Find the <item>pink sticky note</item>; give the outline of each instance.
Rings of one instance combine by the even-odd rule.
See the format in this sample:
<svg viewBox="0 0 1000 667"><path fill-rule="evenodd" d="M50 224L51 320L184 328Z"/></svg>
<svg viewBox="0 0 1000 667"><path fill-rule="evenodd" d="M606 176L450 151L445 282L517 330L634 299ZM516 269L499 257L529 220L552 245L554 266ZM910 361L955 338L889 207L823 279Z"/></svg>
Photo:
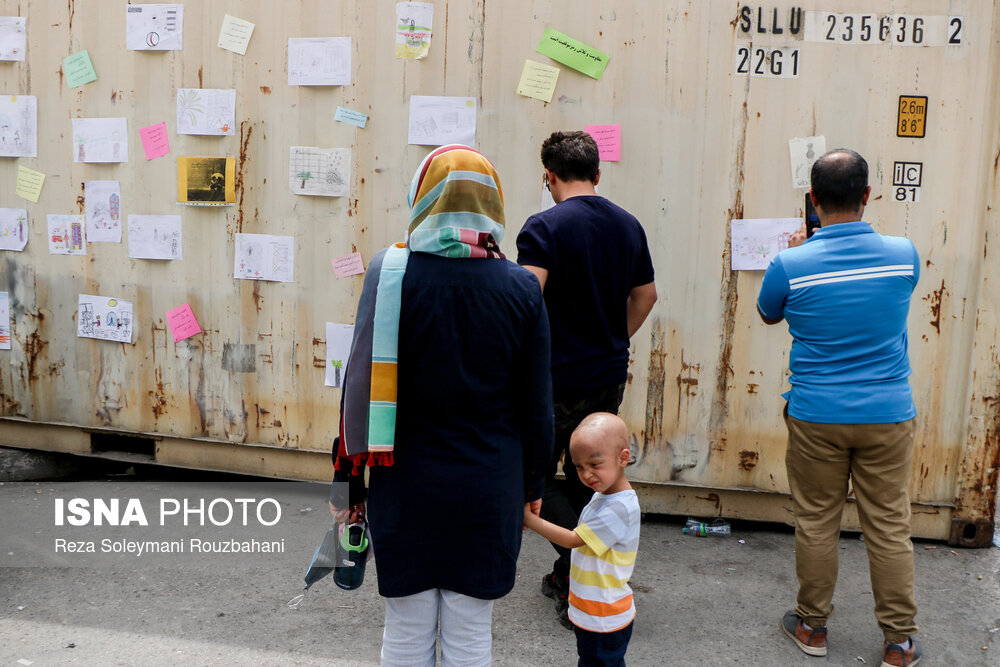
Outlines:
<svg viewBox="0 0 1000 667"><path fill-rule="evenodd" d="M337 278L345 277L357 274L363 273L365 269L360 251L352 254L340 257L334 258L331 261Z"/></svg>
<svg viewBox="0 0 1000 667"><path fill-rule="evenodd" d="M147 160L151 160L168 154L170 149L165 121L157 124L142 128L139 131L141 139Z"/></svg>
<svg viewBox="0 0 1000 667"><path fill-rule="evenodd" d="M620 161L621 149L621 128L620 124L615 124L611 125L587 125L584 130L591 135L595 140L598 146L600 160L605 161Z"/></svg>
<svg viewBox="0 0 1000 667"><path fill-rule="evenodd" d="M184 340L202 332L202 331L188 303L167 312L167 320L175 343Z"/></svg>

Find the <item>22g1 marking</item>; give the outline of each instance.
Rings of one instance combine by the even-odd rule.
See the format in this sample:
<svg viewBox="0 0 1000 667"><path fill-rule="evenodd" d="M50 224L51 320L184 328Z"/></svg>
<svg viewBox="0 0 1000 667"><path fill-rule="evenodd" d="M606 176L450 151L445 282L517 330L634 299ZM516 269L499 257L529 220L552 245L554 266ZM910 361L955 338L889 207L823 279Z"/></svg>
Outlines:
<svg viewBox="0 0 1000 667"><path fill-rule="evenodd" d="M736 75L749 75L753 77L786 78L798 78L800 54L799 49L790 47L774 48L754 47L750 45L738 47L736 52L735 71Z"/></svg>

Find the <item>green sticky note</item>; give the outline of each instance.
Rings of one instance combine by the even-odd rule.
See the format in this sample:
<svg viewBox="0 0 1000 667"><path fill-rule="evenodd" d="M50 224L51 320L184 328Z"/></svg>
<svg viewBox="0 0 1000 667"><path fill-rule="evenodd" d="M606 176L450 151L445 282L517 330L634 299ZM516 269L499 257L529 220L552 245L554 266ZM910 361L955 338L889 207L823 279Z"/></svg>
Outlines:
<svg viewBox="0 0 1000 667"><path fill-rule="evenodd" d="M589 46L560 32L547 27L539 44L536 51L554 60L596 79L600 79L609 61L609 56L598 49Z"/></svg>
<svg viewBox="0 0 1000 667"><path fill-rule="evenodd" d="M63 69L68 87L71 89L96 80L98 78L87 50L82 50L63 59Z"/></svg>

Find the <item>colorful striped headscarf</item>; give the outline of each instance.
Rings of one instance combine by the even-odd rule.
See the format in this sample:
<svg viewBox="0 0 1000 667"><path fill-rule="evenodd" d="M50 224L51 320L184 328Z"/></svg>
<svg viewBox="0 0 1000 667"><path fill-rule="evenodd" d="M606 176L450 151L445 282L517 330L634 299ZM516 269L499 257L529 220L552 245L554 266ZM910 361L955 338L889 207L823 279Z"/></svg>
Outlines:
<svg viewBox="0 0 1000 667"><path fill-rule="evenodd" d="M370 372L370 394L368 398L367 447L362 449L358 437L345 437L345 426L342 420L341 437L341 452L353 458L368 452L368 465L392 465L396 418L398 342L402 284L410 252L421 252L452 258L503 258L499 245L504 233L503 197L498 175L492 164L480 153L464 145L447 145L432 151L417 168L408 192L410 218L408 244L398 243L389 248L382 259L375 298L371 343ZM366 348L356 337L354 347L360 351Z"/></svg>

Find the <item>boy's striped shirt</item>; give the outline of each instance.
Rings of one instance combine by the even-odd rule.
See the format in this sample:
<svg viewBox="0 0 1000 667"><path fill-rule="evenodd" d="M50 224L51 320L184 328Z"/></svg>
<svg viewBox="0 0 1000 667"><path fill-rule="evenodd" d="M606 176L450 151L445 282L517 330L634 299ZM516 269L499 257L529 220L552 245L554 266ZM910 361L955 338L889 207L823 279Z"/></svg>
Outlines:
<svg viewBox="0 0 1000 667"><path fill-rule="evenodd" d="M634 566L640 531L640 512L637 495L631 489L608 495L597 493L581 514L580 522L575 531L586 544L573 550L571 556L569 607L569 618L577 627L594 632L611 632L624 628L633 620L635 613L632 592L628 584Z"/></svg>

